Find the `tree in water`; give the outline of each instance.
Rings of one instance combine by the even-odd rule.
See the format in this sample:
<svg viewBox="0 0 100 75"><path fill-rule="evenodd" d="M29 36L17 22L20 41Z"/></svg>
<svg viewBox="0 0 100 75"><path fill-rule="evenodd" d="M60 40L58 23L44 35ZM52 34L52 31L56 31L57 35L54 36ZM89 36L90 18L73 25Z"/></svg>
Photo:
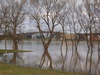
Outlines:
<svg viewBox="0 0 100 75"><path fill-rule="evenodd" d="M6 3L8 4L4 5L6 7L4 7L6 10L7 15L6 13L7 28L7 31L6 31L8 35L9 35L13 42L13 50L18 50L18 44L22 39L23 34L22 31L21 27L23 22L25 18L24 16L25 14L24 9L23 9L25 4L25 0L22 0L19 2L15 0L7 0ZM13 58L11 61L11 62L16 64L16 59L17 53L14 53Z"/></svg>
<svg viewBox="0 0 100 75"><path fill-rule="evenodd" d="M60 23L58 18L66 4L66 1L64 0L38 0L38 2L32 4L32 2L30 7L32 8L28 11L33 11L29 14L31 14L30 17L33 18L33 19L36 24L37 29L38 29L41 36L41 39L44 50L43 55L42 55L39 67L42 68L43 65L46 59L46 56L50 62L49 69L53 69L52 63L52 59L48 51L48 49L52 41L56 26L60 25L58 24ZM49 34L47 38L45 35L45 31L46 32Z"/></svg>

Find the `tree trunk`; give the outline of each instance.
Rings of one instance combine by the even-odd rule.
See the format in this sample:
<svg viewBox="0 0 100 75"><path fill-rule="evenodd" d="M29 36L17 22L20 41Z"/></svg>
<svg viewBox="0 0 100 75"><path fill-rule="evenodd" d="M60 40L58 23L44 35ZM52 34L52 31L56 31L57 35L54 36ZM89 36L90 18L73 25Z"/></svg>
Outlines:
<svg viewBox="0 0 100 75"><path fill-rule="evenodd" d="M52 64L52 59L48 51L48 48L45 47L44 50L44 52L41 59L40 63L39 67L40 66L41 69L45 61L45 57L48 57L48 59L50 62L49 69L53 69Z"/></svg>
<svg viewBox="0 0 100 75"><path fill-rule="evenodd" d="M13 53L13 57L10 62L14 64L16 64L16 61L17 53ZM13 50L18 50L18 45L16 40L13 40Z"/></svg>

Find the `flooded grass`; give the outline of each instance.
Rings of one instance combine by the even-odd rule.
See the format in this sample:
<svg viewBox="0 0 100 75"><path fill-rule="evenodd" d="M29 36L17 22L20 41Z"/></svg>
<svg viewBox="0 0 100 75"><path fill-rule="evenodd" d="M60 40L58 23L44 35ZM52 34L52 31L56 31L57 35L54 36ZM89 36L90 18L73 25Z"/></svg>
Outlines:
<svg viewBox="0 0 100 75"><path fill-rule="evenodd" d="M11 53L22 52L32 52L32 51L20 50L10 50L6 49L8 50L2 49L0 49L0 54L7 53Z"/></svg>
<svg viewBox="0 0 100 75"><path fill-rule="evenodd" d="M0 75L84 75L86 74L78 73L71 73L67 72L69 73L65 72L64 72L53 70L40 69L36 68L25 67L13 65L11 64L0 63Z"/></svg>

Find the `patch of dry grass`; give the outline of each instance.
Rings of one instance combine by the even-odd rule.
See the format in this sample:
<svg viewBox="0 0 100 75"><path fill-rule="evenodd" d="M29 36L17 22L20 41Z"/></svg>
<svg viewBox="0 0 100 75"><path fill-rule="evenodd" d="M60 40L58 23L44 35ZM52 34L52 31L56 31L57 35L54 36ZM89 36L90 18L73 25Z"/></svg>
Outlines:
<svg viewBox="0 0 100 75"><path fill-rule="evenodd" d="M66 73L68 72L64 72L53 70L49 70L34 68L26 67L18 66L10 64L8 64L0 63L0 75L84 75L86 74L78 73L68 73L70 72Z"/></svg>

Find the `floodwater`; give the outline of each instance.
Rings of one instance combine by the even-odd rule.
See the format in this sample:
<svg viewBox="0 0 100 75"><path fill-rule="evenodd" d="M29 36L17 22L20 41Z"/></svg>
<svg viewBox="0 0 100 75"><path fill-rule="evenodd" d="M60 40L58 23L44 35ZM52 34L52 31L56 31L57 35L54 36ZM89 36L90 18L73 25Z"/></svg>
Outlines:
<svg viewBox="0 0 100 75"><path fill-rule="evenodd" d="M38 67L41 59L41 57L43 53L43 47L41 41L24 41L24 42L19 44L19 50L28 50L33 52L30 52L18 53L17 62L16 61L17 65L20 65L32 67ZM62 63L61 53L60 49L61 45L61 41L52 41L52 42L49 48L49 52L51 56L53 63L53 68L56 69L60 69L61 71ZM80 58L80 60L77 60L77 63L75 67L75 71L80 72L86 72L84 65L85 65L87 52L88 50L86 42L79 42L77 49L78 47L78 54ZM67 55L65 63L65 70L68 71L72 71L72 72L74 71L73 67L75 63L72 63L76 60L73 58L73 60L71 60L72 53L72 48L73 49L73 52L75 52L75 48L73 48L72 47L72 46L71 42L68 42L68 46ZM100 73L99 74L100 66L100 61L99 64L96 68L96 63L98 62L98 57L97 44L96 42L93 44L94 48L93 55L92 59L93 57L92 71L94 74L95 70L96 69L97 75L99 75ZM1 62L5 62L5 59L8 64L9 63L13 56L13 53L7 53L9 54L2 54L4 55L0 56L0 60ZM12 46L12 41L7 41L7 49L12 49L13 45ZM5 42L4 40L0 42L0 49L4 49L5 47ZM62 49L63 53L63 56L65 56L66 52L66 46L64 42ZM49 62L48 60L44 63L43 68L48 68ZM73 53L73 57L76 57L74 55ZM6 59L5 56L5 55L6 55ZM70 63L71 61L71 65ZM88 64L89 66L89 63Z"/></svg>

